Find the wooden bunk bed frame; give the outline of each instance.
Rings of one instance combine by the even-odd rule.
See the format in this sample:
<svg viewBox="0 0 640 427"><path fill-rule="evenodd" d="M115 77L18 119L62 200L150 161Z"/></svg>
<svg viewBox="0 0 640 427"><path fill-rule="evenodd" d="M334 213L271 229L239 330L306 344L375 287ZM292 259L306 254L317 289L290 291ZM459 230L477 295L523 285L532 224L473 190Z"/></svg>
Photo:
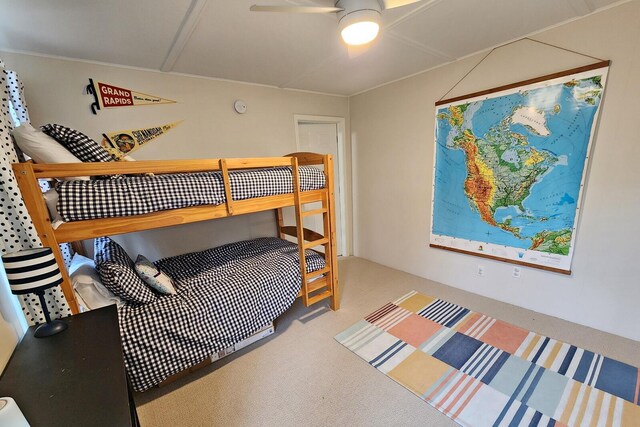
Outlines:
<svg viewBox="0 0 640 427"><path fill-rule="evenodd" d="M43 245L51 247L63 277L62 290L73 314L79 313L79 309L63 258L59 248L60 243L76 243L88 239L208 220L275 209L279 237L291 236L297 239L302 279L302 287L299 295L306 307L329 297L331 310L339 309L339 294L337 264L333 156L310 153L293 153L282 157L119 162L65 164L37 164L30 162L14 164L13 168L24 202ZM54 229L39 185L38 180L82 176L153 173L163 174L203 172L206 171L220 171L223 179L226 202L219 205L204 205L131 216L67 222ZM242 200L232 200L229 171L283 166L292 168L293 185L294 191L290 193ZM324 189L301 191L298 167L304 165L323 165L326 180ZM323 246L323 251L315 250L325 257L325 268L307 274L304 251ZM303 227L304 218L313 215L323 215L324 235ZM295 207L296 226L284 226L282 210L286 207ZM322 208L304 211L303 205L321 201Z"/></svg>

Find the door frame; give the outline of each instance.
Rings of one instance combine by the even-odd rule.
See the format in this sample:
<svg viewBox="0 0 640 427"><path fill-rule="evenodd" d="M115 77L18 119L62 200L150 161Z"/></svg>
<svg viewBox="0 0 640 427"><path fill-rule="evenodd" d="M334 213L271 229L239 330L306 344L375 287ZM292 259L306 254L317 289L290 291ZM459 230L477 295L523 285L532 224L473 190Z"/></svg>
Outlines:
<svg viewBox="0 0 640 427"><path fill-rule="evenodd" d="M338 238L339 249L338 252L344 256L347 256L346 227L347 222L346 213L346 200L345 189L346 169L345 165L346 153L345 135L346 133L346 121L344 117L323 116L311 115L294 114L294 122L296 145L296 150L300 152L299 124L336 124L338 157L335 161L339 174L338 184L340 189L340 214L341 220L340 229L336 231Z"/></svg>

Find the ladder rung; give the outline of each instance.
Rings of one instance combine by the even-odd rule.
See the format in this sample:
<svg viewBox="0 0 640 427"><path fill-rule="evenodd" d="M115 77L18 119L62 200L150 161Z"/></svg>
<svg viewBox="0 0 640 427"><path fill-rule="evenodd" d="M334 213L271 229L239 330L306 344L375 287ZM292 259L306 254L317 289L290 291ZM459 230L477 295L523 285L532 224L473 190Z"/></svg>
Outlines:
<svg viewBox="0 0 640 427"><path fill-rule="evenodd" d="M317 246L324 245L329 243L329 239L326 237L321 239L309 242L304 244L304 249L309 249Z"/></svg>
<svg viewBox="0 0 640 427"><path fill-rule="evenodd" d="M314 304L322 300L331 296L332 296L332 292L331 290L327 290L327 291L321 293L310 297L308 298L308 302L307 306Z"/></svg>
<svg viewBox="0 0 640 427"><path fill-rule="evenodd" d="M307 292L308 294L324 287L328 286L327 280L323 277L313 281L313 282L307 284ZM304 292L305 291L301 290L298 295L298 298L302 296Z"/></svg>
<svg viewBox="0 0 640 427"><path fill-rule="evenodd" d="M330 267L326 267L324 268L307 273L307 278L312 278L326 273L330 271Z"/></svg>
<svg viewBox="0 0 640 427"><path fill-rule="evenodd" d="M302 214L303 217L312 216L314 215L323 214L327 212L327 209L325 208L320 208L322 209L317 209L313 210L303 211Z"/></svg>

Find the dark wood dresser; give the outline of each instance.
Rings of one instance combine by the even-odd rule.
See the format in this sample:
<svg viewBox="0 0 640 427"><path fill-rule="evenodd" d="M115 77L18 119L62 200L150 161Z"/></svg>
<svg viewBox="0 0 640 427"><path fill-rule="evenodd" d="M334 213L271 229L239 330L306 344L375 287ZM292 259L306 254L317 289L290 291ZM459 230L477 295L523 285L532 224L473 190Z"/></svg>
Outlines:
<svg viewBox="0 0 640 427"><path fill-rule="evenodd" d="M38 338L33 337L35 327L30 328L16 348L0 379L0 396L12 397L32 427L47 426L138 426L138 418L126 374L122 354L116 307L113 305L63 319L68 325L68 329L52 337Z"/></svg>

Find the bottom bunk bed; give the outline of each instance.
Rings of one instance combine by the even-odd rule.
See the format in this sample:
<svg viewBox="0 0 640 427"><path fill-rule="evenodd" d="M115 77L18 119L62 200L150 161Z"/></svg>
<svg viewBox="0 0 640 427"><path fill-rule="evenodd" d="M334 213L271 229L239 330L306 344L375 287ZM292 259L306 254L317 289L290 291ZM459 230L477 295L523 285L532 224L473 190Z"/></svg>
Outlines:
<svg viewBox="0 0 640 427"><path fill-rule="evenodd" d="M153 291L148 287L142 288L132 260L117 243L108 238L97 238L95 242L95 265L103 285L116 295L124 358L133 388L137 391L143 391L164 381L172 376L213 358L220 352L236 345L269 325L293 303L301 289L298 246L280 238L261 238L229 244L220 247L159 260L154 264L172 280L176 293L163 295ZM305 253L307 270L311 272L324 268L324 257L308 249Z"/></svg>

